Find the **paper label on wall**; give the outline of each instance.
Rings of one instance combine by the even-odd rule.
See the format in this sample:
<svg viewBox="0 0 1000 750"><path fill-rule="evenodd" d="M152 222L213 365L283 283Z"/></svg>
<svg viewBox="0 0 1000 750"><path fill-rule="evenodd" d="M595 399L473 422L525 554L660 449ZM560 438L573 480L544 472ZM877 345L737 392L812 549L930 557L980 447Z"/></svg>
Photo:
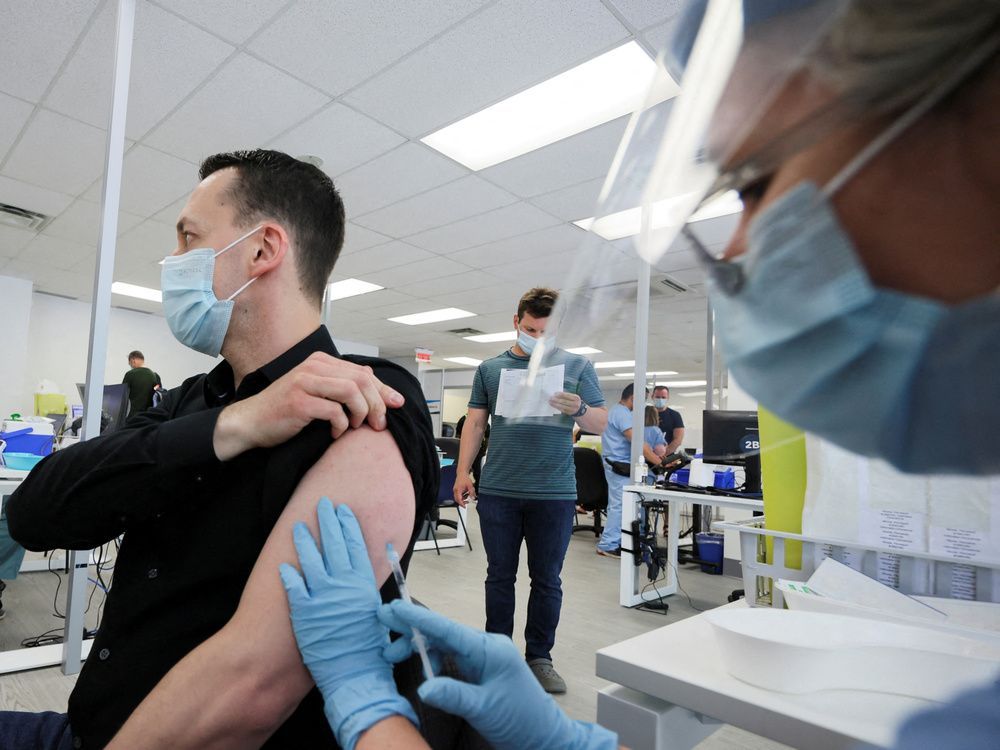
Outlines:
<svg viewBox="0 0 1000 750"><path fill-rule="evenodd" d="M505 369L501 370L496 407L496 415L508 418L547 417L561 413L549 405L550 397L564 390L565 365L560 364L540 369L531 387L527 383L528 370Z"/></svg>

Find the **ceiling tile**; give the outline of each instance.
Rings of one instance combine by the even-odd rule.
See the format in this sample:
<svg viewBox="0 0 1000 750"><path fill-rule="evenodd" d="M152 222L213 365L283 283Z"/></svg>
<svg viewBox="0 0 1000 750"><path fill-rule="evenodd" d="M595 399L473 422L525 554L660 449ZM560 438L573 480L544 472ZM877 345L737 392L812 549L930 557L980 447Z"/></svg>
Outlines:
<svg viewBox="0 0 1000 750"><path fill-rule="evenodd" d="M173 226L151 220L147 220L122 235L119 239L116 256L130 261L157 262L174 251L177 245L176 233Z"/></svg>
<svg viewBox="0 0 1000 750"><path fill-rule="evenodd" d="M202 0L159 0L170 10L221 37L233 43L242 43L269 21L283 6L287 5L288 0L215 0L208 2Z"/></svg>
<svg viewBox="0 0 1000 750"><path fill-rule="evenodd" d="M148 3L137 3L126 130L128 137L139 138L164 117L208 76L233 51L233 47L176 16ZM111 101L116 5L107 3L45 101L47 107L102 128L107 127Z"/></svg>
<svg viewBox="0 0 1000 750"><path fill-rule="evenodd" d="M0 257L9 258L15 257L22 248L23 248L36 237L37 233L11 227L0 225Z"/></svg>
<svg viewBox="0 0 1000 750"><path fill-rule="evenodd" d="M358 252L375 245L383 244L390 241L390 238L357 225L348 222L345 229L345 239L341 257Z"/></svg>
<svg viewBox="0 0 1000 750"><path fill-rule="evenodd" d="M27 121L33 109L33 105L18 99L0 93L0 163L8 151Z"/></svg>
<svg viewBox="0 0 1000 750"><path fill-rule="evenodd" d="M413 263L380 270L367 274L365 280L390 288L396 288L428 279L460 273L470 270L468 267L443 257L433 256L429 258Z"/></svg>
<svg viewBox="0 0 1000 750"><path fill-rule="evenodd" d="M81 272L77 270L70 271L59 269L36 262L12 259L3 268L4 275L33 280L35 291L40 291L83 299L91 297L93 282L93 272Z"/></svg>
<svg viewBox="0 0 1000 750"><path fill-rule="evenodd" d="M62 239L96 244L99 238L101 214L101 208L100 204L80 199L76 201L55 219L43 230L43 234ZM128 212L120 211L118 215L118 235L123 234L136 226L143 221L143 217Z"/></svg>
<svg viewBox="0 0 1000 750"><path fill-rule="evenodd" d="M472 249L461 251L449 256L453 259L475 268L487 268L499 265L512 265L519 264L537 257L575 250L584 240L587 234L577 227L570 225L559 225L550 228L486 244Z"/></svg>
<svg viewBox="0 0 1000 750"><path fill-rule="evenodd" d="M598 0L504 0L478 13L351 93L345 98L364 112L410 136L419 137L578 64L628 38L628 32Z"/></svg>
<svg viewBox="0 0 1000 750"><path fill-rule="evenodd" d="M106 150L106 136L104 131L42 108L37 112L20 141L13 149L3 170L4 175L21 179L49 189L77 195L87 188L102 172Z"/></svg>
<svg viewBox="0 0 1000 750"><path fill-rule="evenodd" d="M38 212L50 216L56 216L66 209L74 200L72 196L53 191L0 175L0 202Z"/></svg>
<svg viewBox="0 0 1000 750"><path fill-rule="evenodd" d="M352 277L364 276L366 280L370 280L365 275L377 271L397 267L429 258L435 257L432 253L412 246L402 242L394 241L388 243L364 249L341 257L337 262L334 269L336 274L345 277Z"/></svg>
<svg viewBox="0 0 1000 750"><path fill-rule="evenodd" d="M324 0L299 0L252 41L248 48L260 57L335 96L356 85L458 21L483 4L483 0L426 0L401 3L384 0L339 0L335 4Z"/></svg>
<svg viewBox="0 0 1000 750"><path fill-rule="evenodd" d="M425 298L446 294L452 291L465 290L476 290L499 283L500 279L493 275L478 270L467 270L463 272L453 275L428 278L416 283L397 287L397 291L417 297ZM447 305L449 306L462 307L458 305Z"/></svg>
<svg viewBox="0 0 1000 750"><path fill-rule="evenodd" d="M405 139L377 122L339 103L335 103L270 143L269 147L295 156L314 155L323 158L323 171L334 177L375 157L401 144Z"/></svg>
<svg viewBox="0 0 1000 750"><path fill-rule="evenodd" d="M466 169L421 144L408 143L343 175L335 181L344 199L348 215L354 218L454 180L469 173Z"/></svg>
<svg viewBox="0 0 1000 750"><path fill-rule="evenodd" d="M579 184L534 197L530 202L546 211L568 222L576 221L582 218L593 216L597 205L599 195L606 178L602 176Z"/></svg>
<svg viewBox="0 0 1000 750"><path fill-rule="evenodd" d="M125 154L121 196L121 208L147 217L168 206L172 207L181 195L183 202L198 183L198 166L194 164L145 146L136 145ZM103 188L103 178L90 186L84 195L89 201L100 201Z"/></svg>
<svg viewBox="0 0 1000 750"><path fill-rule="evenodd" d="M7 2L3 4L0 34L0 90L33 102L38 102L66 57L84 26L98 4L97 0L59 0L50 2Z"/></svg>
<svg viewBox="0 0 1000 750"><path fill-rule="evenodd" d="M139 259L120 254L116 258L114 274L114 280L157 289L161 288L161 267L158 262Z"/></svg>
<svg viewBox="0 0 1000 750"><path fill-rule="evenodd" d="M173 226L176 222L182 210L186 204L189 196L185 195L155 214L151 217L153 220Z"/></svg>
<svg viewBox="0 0 1000 750"><path fill-rule="evenodd" d="M450 253L496 240L523 234L560 223L559 219L525 202L519 202L473 217L427 231L407 238L408 242L438 253Z"/></svg>
<svg viewBox="0 0 1000 750"><path fill-rule="evenodd" d="M409 296L390 289L383 289L368 294L358 295L331 303L330 308L334 311L369 311L373 309L397 303L410 301L417 303L419 302Z"/></svg>
<svg viewBox="0 0 1000 750"><path fill-rule="evenodd" d="M464 178L354 219L356 223L394 237L402 237L482 213L515 202L514 196L473 175Z"/></svg>
<svg viewBox="0 0 1000 750"><path fill-rule="evenodd" d="M490 286L472 290L454 289L427 299L434 302L434 307L446 307L451 306L469 310L474 309L481 314L503 313L509 316L515 313L518 301L528 288L522 282L499 278L491 274L495 279ZM478 324L474 327L482 329L487 333L493 333L508 328L506 323L495 329L483 329L483 326Z"/></svg>
<svg viewBox="0 0 1000 750"><path fill-rule="evenodd" d="M487 169L482 172L484 177L522 197L530 197L550 192L588 180L603 177L609 169L627 125L628 117L622 117L605 124Z"/></svg>
<svg viewBox="0 0 1000 750"><path fill-rule="evenodd" d="M633 26L639 30L671 19L680 14L684 5L684 0L604 0L610 5L615 7L626 19Z"/></svg>
<svg viewBox="0 0 1000 750"><path fill-rule="evenodd" d="M260 146L314 112L330 100L324 95L269 66L245 54L239 54L228 62L215 77L191 97L144 140L148 145L197 163L212 153Z"/></svg>
<svg viewBox="0 0 1000 750"><path fill-rule="evenodd" d="M90 243L74 242L44 235L38 235L21 250L15 258L19 261L32 264L36 263L53 268L62 269L68 269L75 265L85 258L95 254L96 238Z"/></svg>

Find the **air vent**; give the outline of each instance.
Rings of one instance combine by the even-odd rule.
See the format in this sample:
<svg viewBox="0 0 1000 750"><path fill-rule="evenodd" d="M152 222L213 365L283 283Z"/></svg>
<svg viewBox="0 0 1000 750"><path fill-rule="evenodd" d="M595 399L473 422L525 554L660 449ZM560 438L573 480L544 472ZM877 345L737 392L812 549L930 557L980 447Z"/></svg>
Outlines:
<svg viewBox="0 0 1000 750"><path fill-rule="evenodd" d="M52 218L43 214L9 205L0 203L0 224L17 228L29 231L40 231L50 222Z"/></svg>
<svg viewBox="0 0 1000 750"><path fill-rule="evenodd" d="M688 292L688 287L675 279L665 274L662 279L660 279L659 283L677 292Z"/></svg>
<svg viewBox="0 0 1000 750"><path fill-rule="evenodd" d="M452 329L446 332L460 336L464 336L479 335L483 334L484 332L480 330L471 328L462 328L458 329Z"/></svg>

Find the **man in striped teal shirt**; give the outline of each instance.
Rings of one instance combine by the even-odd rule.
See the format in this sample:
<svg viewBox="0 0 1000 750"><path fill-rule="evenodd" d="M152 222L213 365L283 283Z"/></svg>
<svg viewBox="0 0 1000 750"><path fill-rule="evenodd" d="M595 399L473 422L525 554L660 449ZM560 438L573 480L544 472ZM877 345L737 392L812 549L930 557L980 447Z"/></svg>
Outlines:
<svg viewBox="0 0 1000 750"><path fill-rule="evenodd" d="M453 495L461 506L477 496L470 473L488 419L492 420L490 443L480 482L477 508L488 562L486 584L486 630L512 637L515 602L514 588L522 540L526 543L531 584L525 632L526 659L537 679L548 692L563 693L567 687L552 665L551 655L562 602L560 574L572 529L576 496L572 435L574 422L589 433L602 433L608 417L594 367L586 358L556 349L546 364L565 366L563 389L548 402L559 415L511 420L497 414L497 399L502 371L526 369L537 338L542 335L558 295L553 289L533 288L522 297L513 320L518 342L506 352L480 364L475 375L467 420L462 435Z"/></svg>

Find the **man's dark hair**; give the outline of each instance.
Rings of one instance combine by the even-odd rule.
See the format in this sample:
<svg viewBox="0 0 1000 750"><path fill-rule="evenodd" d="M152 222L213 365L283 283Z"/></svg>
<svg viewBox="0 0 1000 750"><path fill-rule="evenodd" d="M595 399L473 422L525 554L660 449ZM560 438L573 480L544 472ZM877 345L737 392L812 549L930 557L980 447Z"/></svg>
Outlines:
<svg viewBox="0 0 1000 750"><path fill-rule="evenodd" d="M144 360L144 356L142 352L138 350L134 350L129 353L128 358L129 361L136 359L140 359Z"/></svg>
<svg viewBox="0 0 1000 750"><path fill-rule="evenodd" d="M670 391L669 387L665 385L659 384L660 385L656 385L653 389L653 393L655 397L656 390L657 391L662 390L666 390L669 396Z"/></svg>
<svg viewBox="0 0 1000 750"><path fill-rule="evenodd" d="M218 170L234 167L238 175L229 192L234 203L237 223L246 228L262 219L271 218L285 225L292 236L299 281L306 295L319 306L328 280L343 245L345 226L345 212L343 202L331 179L317 167L277 151L257 149L216 154L205 159L201 164L199 176L203 180Z"/></svg>
<svg viewBox="0 0 1000 750"><path fill-rule="evenodd" d="M630 383L623 389L620 401L625 401L633 395L634 391L634 383ZM645 389L647 396L649 392L648 388Z"/></svg>
<svg viewBox="0 0 1000 750"><path fill-rule="evenodd" d="M518 304L517 313L518 320L522 319L526 312L536 318L545 318L549 317L558 298L558 292L554 289L542 287L537 287L531 289L523 295Z"/></svg>

